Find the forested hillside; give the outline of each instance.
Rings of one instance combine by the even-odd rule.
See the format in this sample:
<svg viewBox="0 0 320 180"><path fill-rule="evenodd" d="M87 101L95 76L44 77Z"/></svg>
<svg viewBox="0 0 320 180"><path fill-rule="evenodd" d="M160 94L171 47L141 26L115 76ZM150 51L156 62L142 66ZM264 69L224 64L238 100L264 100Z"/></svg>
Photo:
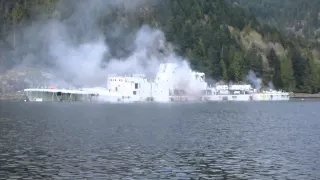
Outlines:
<svg viewBox="0 0 320 180"><path fill-rule="evenodd" d="M320 0L280 0L282 1L276 0L232 0L234 2L236 2L241 6L247 9L254 14L260 19L267 23L272 24L292 34L306 38L312 41L316 40L320 42Z"/></svg>
<svg viewBox="0 0 320 180"><path fill-rule="evenodd" d="M276 29L260 23L255 16L237 5L224 0L179 0L175 1L169 0L162 0L155 3L147 3L133 11L127 11L121 8L111 8L109 13L102 17L98 23L109 41L115 42L112 49L122 49L122 51L114 51L113 56L122 56L126 50L123 44L123 36L109 36L111 25L117 22L119 26L125 27L123 33L125 34L144 24L159 28L165 33L167 40L175 45L175 50L178 54L188 58L195 69L202 71L216 80L233 81L244 81L250 69L255 72L263 79L264 85L272 81L275 87L292 91L313 93L320 91L320 70L319 66L320 58L319 46L307 44L300 40L286 37ZM8 42L7 36L12 29L31 22L37 15L42 14L41 18L57 18L62 19L72 15L72 8L67 5L72 1L52 0L0 0L1 20L1 48L13 49L12 43ZM20 62L6 57L1 57L1 66L10 67Z"/></svg>

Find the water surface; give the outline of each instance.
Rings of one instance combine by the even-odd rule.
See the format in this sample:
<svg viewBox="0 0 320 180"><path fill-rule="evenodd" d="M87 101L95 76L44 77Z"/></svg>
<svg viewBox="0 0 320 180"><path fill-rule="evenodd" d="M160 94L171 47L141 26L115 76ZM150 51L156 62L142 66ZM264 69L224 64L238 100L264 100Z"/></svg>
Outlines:
<svg viewBox="0 0 320 180"><path fill-rule="evenodd" d="M291 101L287 102L254 102L240 103L224 102L220 103L166 104L104 104L15 102L13 103L0 103L0 179L106 179L246 179L320 179L320 122L319 101Z"/></svg>

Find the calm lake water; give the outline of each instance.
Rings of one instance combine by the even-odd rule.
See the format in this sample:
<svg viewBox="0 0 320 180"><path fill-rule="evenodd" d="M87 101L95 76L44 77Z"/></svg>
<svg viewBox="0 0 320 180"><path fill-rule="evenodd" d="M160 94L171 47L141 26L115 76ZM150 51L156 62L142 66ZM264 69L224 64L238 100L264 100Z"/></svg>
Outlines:
<svg viewBox="0 0 320 180"><path fill-rule="evenodd" d="M213 103L175 104L97 104L65 103L35 103L13 102L9 103L1 102L0 108L0 179L134 179L300 179L320 179L320 101L290 101L288 102L263 102L233 103L229 102Z"/></svg>

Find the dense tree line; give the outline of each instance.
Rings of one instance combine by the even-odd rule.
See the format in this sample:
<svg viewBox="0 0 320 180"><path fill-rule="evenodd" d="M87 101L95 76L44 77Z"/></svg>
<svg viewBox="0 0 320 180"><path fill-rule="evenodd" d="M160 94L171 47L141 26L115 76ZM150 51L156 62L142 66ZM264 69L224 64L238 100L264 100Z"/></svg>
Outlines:
<svg viewBox="0 0 320 180"><path fill-rule="evenodd" d="M120 8L111 10L114 11L99 20L99 26L105 33L109 43L111 41L115 42L114 48L123 49L123 53L127 49L121 42L120 38L107 36L110 31L110 24L116 21L123 22L123 18L127 19L123 25L123 32L127 32L144 24L148 24L160 28L164 31L168 41L172 42L175 45L177 53L188 58L195 69L203 71L209 76L217 80L231 81L235 82L240 81L245 81L247 73L252 70L258 74L263 80L265 85L272 81L275 87L297 92L305 92L314 93L320 91L320 69L312 51L317 48L315 44L311 45L298 38L289 38L277 29L273 27L259 22L255 16L231 1L219 0L162 0L157 3L143 7L144 10L142 14L140 9L135 12L123 12ZM63 10L57 8L57 1L65 3L69 1L49 0L14 0L8 1L0 0L0 10L2 14L0 21L2 43L5 42L6 35L15 24L24 23L30 21L36 14L47 14L46 18L50 18L59 10L62 17L68 16L68 7ZM252 42L250 46L244 46L240 39L246 34L252 32L256 32L261 35L265 44L272 43L277 43L284 47L284 53L280 54L276 54L276 50L272 47L262 50L259 46ZM241 33L236 34L230 29L235 29ZM114 52L116 57L122 55L118 52Z"/></svg>
<svg viewBox="0 0 320 180"><path fill-rule="evenodd" d="M301 0L280 0L282 1L276 0L231 0L231 2L235 2L248 10L254 14L260 19L270 24L272 24L288 32L293 33L296 35L305 37L309 40L320 40L320 0L307 0L309 1Z"/></svg>
<svg viewBox="0 0 320 180"><path fill-rule="evenodd" d="M164 23L165 31L169 40L180 46L179 52L184 55L188 56L191 62L194 67L205 72L212 77L216 79L221 79L225 81L239 81L244 80L249 70L253 70L262 78L264 83L273 82L274 87L293 91L314 93L319 91L319 81L320 69L316 63L312 51L313 47L295 38L289 38L273 27L259 23L255 17L235 4L231 4L226 1L220 0L214 0L210 1L204 0L196 0L192 1L168 1L164 7L170 7L171 15L168 20ZM280 43L285 49L285 53L281 55L277 55L272 47L262 51L254 44L248 48L243 47L235 35L234 37L228 26L231 26L241 31L254 30L260 33L263 37L265 42ZM264 55L267 61L262 60Z"/></svg>

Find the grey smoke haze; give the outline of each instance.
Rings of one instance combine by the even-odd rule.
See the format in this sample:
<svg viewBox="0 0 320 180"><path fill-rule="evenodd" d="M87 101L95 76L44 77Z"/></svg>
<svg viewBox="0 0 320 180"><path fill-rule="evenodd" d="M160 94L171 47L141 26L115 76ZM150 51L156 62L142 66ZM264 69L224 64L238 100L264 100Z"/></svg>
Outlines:
<svg viewBox="0 0 320 180"><path fill-rule="evenodd" d="M163 32L145 25L138 29L134 29L128 34L124 34L120 25L114 23L110 24L105 32L102 31L98 23L101 17L108 16L111 8L121 8L126 12L134 11L145 3L153 3L157 1L137 0L130 1L122 0L118 1L108 0L104 0L76 1L67 1L69 9L71 6L72 12L68 19L60 20L62 10L54 13L55 18L48 20L39 20L34 22L30 25L16 30L10 37L12 40L14 35L16 51L14 57L18 65L14 68L32 66L54 75L50 83L57 85L64 86L70 84L77 86L101 86L106 85L107 75L112 74L144 73L151 77L155 75L160 62L167 61L183 61L183 59L177 56L171 51L170 46L166 41ZM115 42L106 40L106 36L119 38L123 36L125 46L130 53L126 56L118 57L113 56L111 52ZM63 5L57 4L58 7Z"/></svg>
<svg viewBox="0 0 320 180"><path fill-rule="evenodd" d="M58 10L53 13L54 18L49 20L44 20L40 18L28 26L16 29L16 33L12 33L8 38L13 42L13 34L15 34L16 57L12 57L12 52L7 52L8 56L19 63L15 68L31 66L40 69L53 75L47 83L64 87L69 85L80 86L106 86L107 74L116 74L121 75L131 73L143 73L150 77L154 77L160 62L185 62L181 71L181 75L176 77L181 81L182 86L190 86L191 83L185 74L190 69L188 64L184 58L178 56L173 52L162 31L145 25L137 29L125 30L121 25L123 19L107 25L103 30L100 26L101 17L109 16L111 13L110 9L116 8L120 8L126 13L137 10L143 5L147 3L156 3L157 0L79 0L66 0L61 4L57 4ZM254 72L249 72L248 79L257 89L261 89L261 79L256 77ZM117 48L119 43L117 40L124 44L122 48ZM61 19L65 14L69 14L68 18ZM210 83L212 84L216 82L211 79ZM28 81L29 84L34 84L35 82Z"/></svg>
<svg viewBox="0 0 320 180"><path fill-rule="evenodd" d="M272 82L269 82L268 85L269 90L270 89L274 89L274 86Z"/></svg>
<svg viewBox="0 0 320 180"><path fill-rule="evenodd" d="M261 88L262 82L261 78L257 77L254 71L250 70L247 76L246 77L247 81L253 85L255 89L260 90Z"/></svg>

